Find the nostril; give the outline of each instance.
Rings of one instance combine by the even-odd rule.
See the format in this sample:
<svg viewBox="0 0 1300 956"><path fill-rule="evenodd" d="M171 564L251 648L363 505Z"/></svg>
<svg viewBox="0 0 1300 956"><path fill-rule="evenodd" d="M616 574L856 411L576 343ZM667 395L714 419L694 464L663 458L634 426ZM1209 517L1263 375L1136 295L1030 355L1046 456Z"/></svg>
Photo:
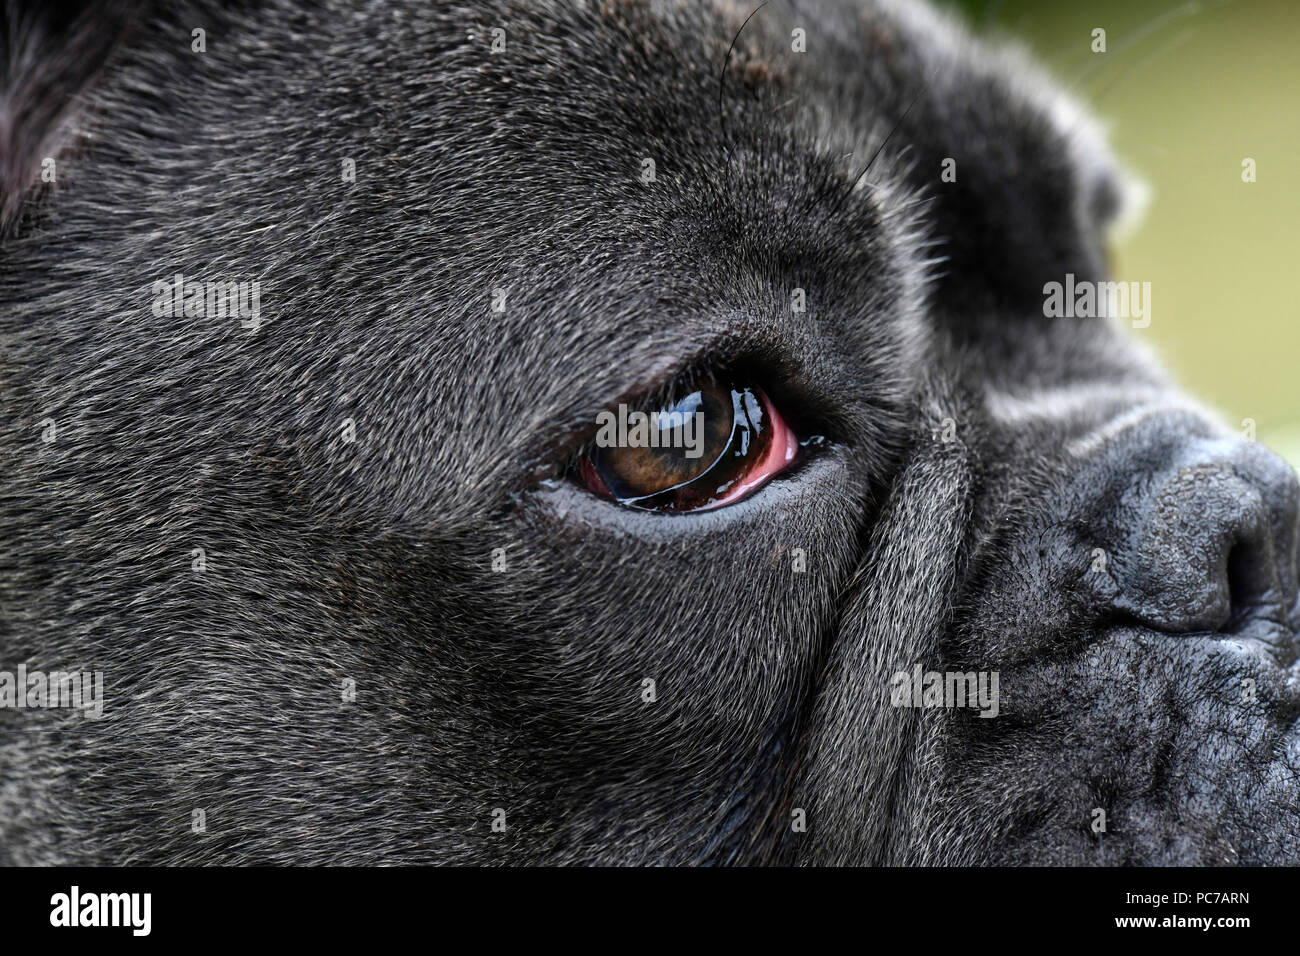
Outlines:
<svg viewBox="0 0 1300 956"><path fill-rule="evenodd" d="M1277 573L1276 556L1272 539L1265 533L1238 539L1227 553L1223 579L1226 588L1230 612L1226 624L1217 630L1266 650L1283 666L1289 666L1296 658L1295 638L1284 596L1284 588ZM1259 522L1266 529L1267 522Z"/></svg>
<svg viewBox="0 0 1300 956"><path fill-rule="evenodd" d="M1247 620L1266 595L1268 578L1267 569L1260 560L1260 548L1251 542L1239 541L1230 548L1226 558L1225 578L1228 591L1230 611L1228 627L1235 629Z"/></svg>

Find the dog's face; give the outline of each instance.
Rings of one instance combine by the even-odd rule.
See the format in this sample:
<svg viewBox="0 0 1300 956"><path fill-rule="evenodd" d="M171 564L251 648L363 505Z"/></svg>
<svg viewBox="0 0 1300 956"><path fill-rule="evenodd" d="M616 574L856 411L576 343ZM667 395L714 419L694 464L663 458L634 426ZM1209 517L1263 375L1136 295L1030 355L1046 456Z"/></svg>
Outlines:
<svg viewBox="0 0 1300 956"><path fill-rule="evenodd" d="M6 416L0 668L103 670L103 719L60 710L0 710L0 848L16 862L1247 863L1300 861L1300 700L1295 657L1297 479L1270 451L1226 433L1171 388L1116 319L1045 315L1045 285L1105 281L1104 237L1124 209L1124 182L1088 119L1017 57L978 46L924 7L824 2L739 4L499 1L296 14L287 3L142 15L69 114L57 188L33 197L0 254ZM602 411L667 406L709 411L698 460L593 445ZM261 281L259 318L155 315L155 283L179 273L193 280ZM942 706L948 673L974 674L979 706ZM697 494L662 492L684 467Z"/></svg>

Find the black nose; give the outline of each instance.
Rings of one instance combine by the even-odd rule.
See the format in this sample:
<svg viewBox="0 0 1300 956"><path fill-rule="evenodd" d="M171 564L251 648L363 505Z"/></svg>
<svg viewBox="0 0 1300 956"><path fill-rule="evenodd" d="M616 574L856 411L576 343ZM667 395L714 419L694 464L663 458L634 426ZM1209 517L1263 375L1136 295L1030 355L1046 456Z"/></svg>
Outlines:
<svg viewBox="0 0 1300 956"><path fill-rule="evenodd" d="M1228 439L1194 438L1172 443L1161 441L1163 454L1152 456L1150 446L1129 458L1139 464L1119 505L1126 513L1127 534L1115 567L1116 605L1152 628L1174 633L1232 630L1248 621L1270 622L1289 634L1295 625L1291 618L1296 601L1297 518L1300 513L1300 487L1295 472L1276 455L1258 443Z"/></svg>

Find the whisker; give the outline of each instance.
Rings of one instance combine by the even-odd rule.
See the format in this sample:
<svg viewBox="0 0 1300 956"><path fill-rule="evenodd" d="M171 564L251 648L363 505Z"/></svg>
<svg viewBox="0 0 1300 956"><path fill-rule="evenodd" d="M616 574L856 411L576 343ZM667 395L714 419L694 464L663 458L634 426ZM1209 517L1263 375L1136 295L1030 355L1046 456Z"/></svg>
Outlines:
<svg viewBox="0 0 1300 956"><path fill-rule="evenodd" d="M1107 96L1117 88L1120 81L1134 73L1137 69L1148 64L1153 60L1184 44L1195 35L1195 30L1187 30L1176 36L1170 41L1150 52L1140 60L1127 64L1111 77L1107 83L1090 101L1093 106L1099 105Z"/></svg>
<svg viewBox="0 0 1300 956"><path fill-rule="evenodd" d="M724 151L730 152L727 142L727 132L725 126L725 116L723 110L723 102L725 79L734 50L739 37L750 20L772 0L763 0L746 18L732 40L726 55L719 79L718 106L718 117L722 143Z"/></svg>
<svg viewBox="0 0 1300 956"><path fill-rule="evenodd" d="M929 90L933 77L931 76L913 98L873 154L864 168L853 180L838 204L834 208L833 213L838 213L851 195L858 184L870 169L921 97Z"/></svg>
<svg viewBox="0 0 1300 956"><path fill-rule="evenodd" d="M1200 0L1189 0L1189 2L1155 17L1142 26L1132 31L1124 37L1096 62L1092 63L1080 72L1069 85L1069 90L1074 90L1098 71L1108 65L1110 58L1125 51L1134 44L1148 37L1181 18L1204 12L1206 5Z"/></svg>

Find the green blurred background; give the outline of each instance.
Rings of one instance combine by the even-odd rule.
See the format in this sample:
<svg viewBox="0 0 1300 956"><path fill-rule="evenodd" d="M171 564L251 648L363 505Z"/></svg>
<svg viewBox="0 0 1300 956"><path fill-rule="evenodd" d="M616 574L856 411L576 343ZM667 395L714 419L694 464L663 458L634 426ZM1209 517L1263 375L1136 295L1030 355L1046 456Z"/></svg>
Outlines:
<svg viewBox="0 0 1300 956"><path fill-rule="evenodd" d="M1115 279L1152 282L1152 324L1131 333L1150 342L1181 383L1237 426L1246 418L1255 420L1258 437L1300 467L1300 389L1295 361L1300 352L1300 298L1291 285L1300 278L1300 1L1286 0L1186 3L1139 0L1019 0L940 0L940 5L957 6L976 30L1018 38L1105 121L1119 160L1151 187L1151 200L1140 226L1113 249ZM1092 29L1106 29L1107 53L1091 52ZM1242 160L1256 160L1256 183L1242 182Z"/></svg>

